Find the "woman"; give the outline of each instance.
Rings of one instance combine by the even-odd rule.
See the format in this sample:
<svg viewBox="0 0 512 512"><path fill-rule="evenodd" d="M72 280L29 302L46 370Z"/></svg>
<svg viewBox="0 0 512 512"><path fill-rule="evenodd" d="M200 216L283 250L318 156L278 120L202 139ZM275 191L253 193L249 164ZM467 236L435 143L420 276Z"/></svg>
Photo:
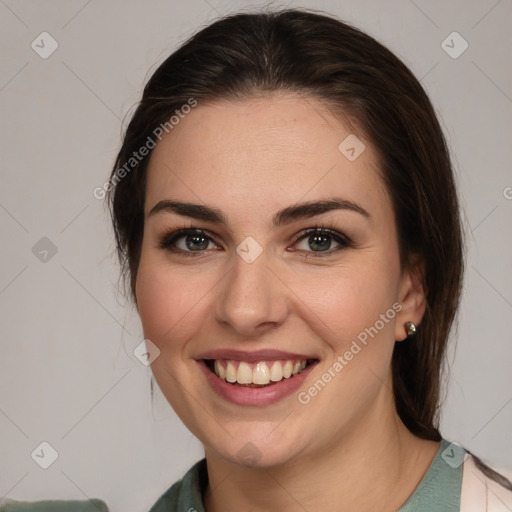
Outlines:
<svg viewBox="0 0 512 512"><path fill-rule="evenodd" d="M144 330L148 358L158 385L183 422L205 447L205 458L162 495L150 511L290 510L327 511L499 510L492 503L512 504L512 483L463 449L443 438L439 430L439 396L448 335L457 309L463 274L462 240L457 197L447 146L430 101L414 76L392 53L369 36L331 17L295 10L228 16L201 30L159 66L145 88L141 102L129 124L111 176L108 192L118 251Z"/></svg>

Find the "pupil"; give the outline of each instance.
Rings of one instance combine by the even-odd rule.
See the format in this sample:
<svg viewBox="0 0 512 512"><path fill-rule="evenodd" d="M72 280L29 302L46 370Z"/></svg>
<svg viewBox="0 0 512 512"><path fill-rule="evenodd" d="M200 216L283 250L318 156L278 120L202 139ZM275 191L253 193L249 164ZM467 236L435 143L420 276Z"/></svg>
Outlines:
<svg viewBox="0 0 512 512"><path fill-rule="evenodd" d="M197 235L189 235L186 240L186 242L187 248L192 250L199 249L206 249L208 245L208 241L205 236ZM196 244L198 240L203 240L203 244L199 243L199 247L198 245L194 245L192 244ZM188 242L192 240L191 244Z"/></svg>
<svg viewBox="0 0 512 512"><path fill-rule="evenodd" d="M312 235L309 239L310 243L313 249L314 244L318 244L317 245L320 250L325 250L330 248L331 242L330 238L325 236L326 235L321 235L315 234L317 235ZM323 240L323 242L321 241L319 240Z"/></svg>

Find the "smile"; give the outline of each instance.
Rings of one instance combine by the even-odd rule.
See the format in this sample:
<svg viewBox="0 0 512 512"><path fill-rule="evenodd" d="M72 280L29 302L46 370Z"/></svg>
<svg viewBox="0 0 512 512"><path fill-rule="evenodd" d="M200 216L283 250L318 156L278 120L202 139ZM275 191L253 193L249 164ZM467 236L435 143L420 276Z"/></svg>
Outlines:
<svg viewBox="0 0 512 512"><path fill-rule="evenodd" d="M220 398L233 404L245 406L269 406L277 403L296 392L305 385L305 381L320 361L310 354L301 354L269 349L265 349L254 351L245 351L229 349L216 349L196 355L196 361L205 378L207 386Z"/></svg>
<svg viewBox="0 0 512 512"><path fill-rule="evenodd" d="M218 377L226 382L236 385L251 387L264 387L272 385L285 379L288 379L302 372L314 360L295 360L289 359L285 360L265 361L251 362L235 360L211 359L204 362L212 372Z"/></svg>

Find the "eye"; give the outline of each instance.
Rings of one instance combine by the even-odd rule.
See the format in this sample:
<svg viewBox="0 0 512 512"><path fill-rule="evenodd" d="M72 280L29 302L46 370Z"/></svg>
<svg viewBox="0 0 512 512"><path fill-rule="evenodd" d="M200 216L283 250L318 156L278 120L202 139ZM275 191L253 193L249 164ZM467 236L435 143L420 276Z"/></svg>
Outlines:
<svg viewBox="0 0 512 512"><path fill-rule="evenodd" d="M164 235L160 240L158 246L163 249L182 254L186 256L195 256L209 249L210 242L213 243L213 239L202 230L198 229L190 228L188 229L180 229Z"/></svg>
<svg viewBox="0 0 512 512"><path fill-rule="evenodd" d="M194 257L198 256L208 250L219 248L215 242L214 238L201 229L193 228L184 228L163 235L159 241L158 247L165 250L182 255ZM354 246L353 242L345 235L337 231L323 227L316 227L308 230L297 238L294 244L302 243L303 247L297 250L307 253L306 257L312 256L317 257L327 256L342 249ZM333 240L336 245L333 250Z"/></svg>
<svg viewBox="0 0 512 512"><path fill-rule="evenodd" d="M311 255L315 257L329 255L342 249L349 247L354 247L353 242L346 236L334 230L328 229L321 227L315 227L315 228L308 230L296 240L295 244L300 242L304 245L299 250L307 252L307 258ZM336 245L332 250L333 240Z"/></svg>

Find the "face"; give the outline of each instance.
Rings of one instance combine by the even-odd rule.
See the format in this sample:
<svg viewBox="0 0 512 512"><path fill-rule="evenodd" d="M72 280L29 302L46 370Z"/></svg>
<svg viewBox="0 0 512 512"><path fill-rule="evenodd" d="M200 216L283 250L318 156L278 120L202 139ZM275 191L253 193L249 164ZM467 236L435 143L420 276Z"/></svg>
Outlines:
<svg viewBox="0 0 512 512"><path fill-rule="evenodd" d="M352 132L313 97L306 100L290 94L275 94L268 98L197 105L154 149L149 165L146 191L144 236L136 284L137 305L146 338L159 348L160 353L151 366L160 389L187 427L200 439L209 453L239 464L267 467L325 452L366 425L388 416L392 408L390 365L395 340L405 339L404 321L421 321L421 294L411 275L400 268L397 235L391 202L379 172L372 145L361 133L340 145Z"/></svg>

